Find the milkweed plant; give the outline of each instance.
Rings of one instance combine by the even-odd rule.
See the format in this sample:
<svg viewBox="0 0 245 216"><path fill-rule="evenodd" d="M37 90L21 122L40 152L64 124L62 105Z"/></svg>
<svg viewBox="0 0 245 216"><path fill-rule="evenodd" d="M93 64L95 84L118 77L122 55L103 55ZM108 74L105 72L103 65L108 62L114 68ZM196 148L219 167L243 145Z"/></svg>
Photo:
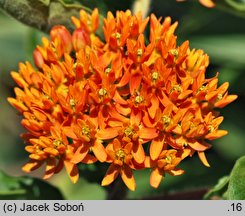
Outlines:
<svg viewBox="0 0 245 216"><path fill-rule="evenodd" d="M170 17L158 18L153 14L143 20L140 12L133 15L130 10L124 11L117 11L115 16L109 11L103 23L99 22L99 11L95 8L91 15L81 9L79 18L71 17L76 29L70 33L65 26L57 25L51 29L49 39L44 37L41 45L37 46L33 53L35 66L29 62L19 63L19 72L11 72L12 77L18 86L14 88L15 98L8 98L9 103L23 116L21 123L26 130L22 137L26 144L25 149L29 154L29 160L23 167L24 172L30 172L45 164L45 173L43 178L47 179L65 168L72 182L76 183L79 178L78 164L107 163L108 168L100 182L102 186L110 185L115 179L120 177L128 188L134 191L136 187L134 172L144 169L150 169L149 182L152 187L157 188L167 173L174 176L181 175L185 172L178 167L185 159L197 154L204 165L210 167L204 152L212 147L209 141L217 139L227 134L226 130L218 129L224 118L220 114L220 109L234 101L238 96L228 94L228 81L218 86L218 72L213 78L205 78L206 70L209 64L209 56L199 49L190 49L188 40L179 45L176 43L177 37L174 33L177 26L177 22L172 23ZM99 37L96 33L99 27L103 29L103 38ZM146 38L145 29L149 24L149 38Z"/></svg>

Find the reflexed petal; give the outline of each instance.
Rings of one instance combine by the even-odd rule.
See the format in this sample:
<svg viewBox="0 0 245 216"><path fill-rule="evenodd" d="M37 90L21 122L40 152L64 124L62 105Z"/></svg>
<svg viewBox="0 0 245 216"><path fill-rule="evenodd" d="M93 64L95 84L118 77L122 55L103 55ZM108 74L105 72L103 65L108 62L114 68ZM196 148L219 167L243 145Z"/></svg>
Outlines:
<svg viewBox="0 0 245 216"><path fill-rule="evenodd" d="M224 119L224 118L225 117L221 116L217 118L212 121L212 124L214 128L218 127L222 122Z"/></svg>
<svg viewBox="0 0 245 216"><path fill-rule="evenodd" d="M141 80L142 78L140 74L136 73L137 74L131 75L130 81L129 85L130 83L130 93L133 95L136 90L137 92L141 83Z"/></svg>
<svg viewBox="0 0 245 216"><path fill-rule="evenodd" d="M73 139L77 139L77 137L72 128L70 127L63 127L62 129L64 133L67 137L69 137Z"/></svg>
<svg viewBox="0 0 245 216"><path fill-rule="evenodd" d="M58 150L57 150L53 148L47 147L49 148L45 148L43 151L54 156L58 156L59 154Z"/></svg>
<svg viewBox="0 0 245 216"><path fill-rule="evenodd" d="M131 169L130 170L129 166L125 165L121 168L121 173L120 171L122 179L129 189L133 191L135 190L136 186L135 180Z"/></svg>
<svg viewBox="0 0 245 216"><path fill-rule="evenodd" d="M184 172L184 170L175 168L176 169L168 171L168 173L174 176L182 175Z"/></svg>
<svg viewBox="0 0 245 216"><path fill-rule="evenodd" d="M187 157L191 154L191 150L187 148L185 149L184 149L180 157L181 159L182 160Z"/></svg>
<svg viewBox="0 0 245 216"><path fill-rule="evenodd" d="M154 167L155 166L157 162L156 161L152 161L150 157L151 156L145 156L144 166L147 168Z"/></svg>
<svg viewBox="0 0 245 216"><path fill-rule="evenodd" d="M136 162L140 164L144 162L145 158L145 154L142 144L134 144L133 147L133 151L132 153L134 158Z"/></svg>
<svg viewBox="0 0 245 216"><path fill-rule="evenodd" d="M211 140L213 140L219 138L228 134L228 131L224 130L217 130L213 132L206 135L205 138Z"/></svg>
<svg viewBox="0 0 245 216"><path fill-rule="evenodd" d="M76 165L68 161L64 161L64 164L67 172L72 182L75 183L77 182L79 177L79 173L78 169Z"/></svg>
<svg viewBox="0 0 245 216"><path fill-rule="evenodd" d="M215 6L215 3L211 0L199 0L201 4L202 4L207 7L211 8Z"/></svg>
<svg viewBox="0 0 245 216"><path fill-rule="evenodd" d="M49 158L47 161L47 163L45 173L45 177L44 175L43 179L47 179L49 178L55 173L56 169L56 163L55 158Z"/></svg>
<svg viewBox="0 0 245 216"><path fill-rule="evenodd" d="M151 105L149 109L148 109L150 117L153 118L155 117L157 109L159 109L159 100L158 99L154 94L151 100Z"/></svg>
<svg viewBox="0 0 245 216"><path fill-rule="evenodd" d="M140 124L142 116L141 112L137 110L132 110L130 117L130 121L131 125L137 125L138 126Z"/></svg>
<svg viewBox="0 0 245 216"><path fill-rule="evenodd" d="M158 136L157 130L154 128L141 128L138 133L139 133L139 136L140 138L149 140L153 139Z"/></svg>
<svg viewBox="0 0 245 216"><path fill-rule="evenodd" d="M120 167L113 164L111 164L106 173L104 178L103 179L101 184L102 186L106 186L112 183L117 177L118 176Z"/></svg>
<svg viewBox="0 0 245 216"><path fill-rule="evenodd" d="M117 127L113 127L115 128L111 128L101 129L97 132L96 137L100 139L111 139L117 136L118 136L118 129L121 129Z"/></svg>
<svg viewBox="0 0 245 216"><path fill-rule="evenodd" d="M97 158L92 155L89 154L88 153L82 161L82 163L88 164L92 164L96 162L97 160Z"/></svg>
<svg viewBox="0 0 245 216"><path fill-rule="evenodd" d="M131 142L129 143L127 143L124 148L125 151L129 154L131 152L133 145L133 143Z"/></svg>
<svg viewBox="0 0 245 216"><path fill-rule="evenodd" d="M222 99L219 101L215 103L215 107L219 108L223 108L224 107L232 102L237 99L238 96L236 95L229 95L227 96L223 99Z"/></svg>
<svg viewBox="0 0 245 216"><path fill-rule="evenodd" d="M187 144L192 148L195 150L199 151L203 151L208 149L209 147L210 146L203 143L201 143L197 141L193 142L188 142Z"/></svg>
<svg viewBox="0 0 245 216"><path fill-rule="evenodd" d="M29 110L28 109L24 104L13 98L9 98L7 99L9 103L19 111L21 112L25 111Z"/></svg>
<svg viewBox="0 0 245 216"><path fill-rule="evenodd" d="M200 159L205 166L210 167L210 165L207 160L204 152L202 151L198 151L198 155Z"/></svg>
<svg viewBox="0 0 245 216"><path fill-rule="evenodd" d="M30 172L40 167L44 162L45 161L30 160L27 164L22 167L22 170L26 172Z"/></svg>
<svg viewBox="0 0 245 216"><path fill-rule="evenodd" d="M156 138L158 139L153 139L150 146L150 156L152 160L156 160L159 156L162 150L164 143L164 139L162 139Z"/></svg>
<svg viewBox="0 0 245 216"><path fill-rule="evenodd" d="M162 179L163 179L163 176L164 172L157 168L154 168L151 173L150 178L150 185L155 188L158 188L160 184Z"/></svg>
<svg viewBox="0 0 245 216"><path fill-rule="evenodd" d="M122 145L121 147L121 143L118 139L114 139L113 143L113 147L114 151L116 151L120 149L121 149Z"/></svg>
<svg viewBox="0 0 245 216"><path fill-rule="evenodd" d="M88 147L81 146L79 147L78 148L75 153L71 160L71 162L76 164L82 161L88 153L89 149Z"/></svg>
<svg viewBox="0 0 245 216"><path fill-rule="evenodd" d="M114 97L113 98L115 102L123 105L127 105L127 101L122 98L118 92L119 91L115 91Z"/></svg>
<svg viewBox="0 0 245 216"><path fill-rule="evenodd" d="M93 147L92 148L94 153L96 157L100 162L104 162L106 160L107 156L106 152L103 145L102 146L102 142L100 140L96 140L94 143Z"/></svg>

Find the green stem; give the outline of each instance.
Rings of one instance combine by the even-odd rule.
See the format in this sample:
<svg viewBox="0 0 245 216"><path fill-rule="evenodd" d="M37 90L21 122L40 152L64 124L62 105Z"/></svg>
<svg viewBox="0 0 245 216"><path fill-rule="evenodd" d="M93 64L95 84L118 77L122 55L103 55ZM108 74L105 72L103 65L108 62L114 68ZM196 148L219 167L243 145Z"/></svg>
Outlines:
<svg viewBox="0 0 245 216"><path fill-rule="evenodd" d="M48 33L54 25L65 25L71 32L75 27L71 21L71 16L75 16L79 17L79 13L81 9L85 10L86 12L91 13L92 11L91 9L83 5L79 4L68 4L61 0L52 0L48 1L40 0L36 0L34 4L32 0L0 0L0 7L7 13L12 16L19 21L25 24L38 29L44 32ZM99 29L98 33L102 37L102 33L101 29ZM100 15L100 20L103 20L103 16Z"/></svg>

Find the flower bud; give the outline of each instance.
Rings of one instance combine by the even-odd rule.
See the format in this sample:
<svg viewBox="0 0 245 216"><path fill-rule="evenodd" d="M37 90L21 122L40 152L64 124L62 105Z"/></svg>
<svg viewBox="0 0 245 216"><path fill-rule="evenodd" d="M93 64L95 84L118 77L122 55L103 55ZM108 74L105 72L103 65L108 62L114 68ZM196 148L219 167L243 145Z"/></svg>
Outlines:
<svg viewBox="0 0 245 216"><path fill-rule="evenodd" d="M75 51L78 51L83 48L87 45L90 45L91 42L89 33L88 33L84 30L81 28L77 29L73 32L72 38L72 41L73 47Z"/></svg>
<svg viewBox="0 0 245 216"><path fill-rule="evenodd" d="M51 40L53 41L57 38L59 38L61 40L62 46L64 52L70 53L72 49L72 38L70 33L66 28L65 26L59 25L58 26L54 26L51 30L50 32Z"/></svg>
<svg viewBox="0 0 245 216"><path fill-rule="evenodd" d="M44 59L40 51L36 48L33 52L33 57L35 65L39 68L43 68L42 67L44 63Z"/></svg>

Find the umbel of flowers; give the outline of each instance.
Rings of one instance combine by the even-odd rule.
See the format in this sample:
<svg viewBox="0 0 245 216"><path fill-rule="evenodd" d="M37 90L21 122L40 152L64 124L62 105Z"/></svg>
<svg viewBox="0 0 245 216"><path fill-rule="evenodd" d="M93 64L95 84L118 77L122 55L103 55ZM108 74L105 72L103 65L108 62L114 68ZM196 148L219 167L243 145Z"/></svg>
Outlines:
<svg viewBox="0 0 245 216"><path fill-rule="evenodd" d="M206 69L209 63L209 58L202 50L190 49L188 40L178 47L174 33L178 23L171 24L171 18L158 19L153 15L143 20L140 13L132 15L130 11L122 12L117 12L115 18L110 11L104 21L103 29L105 41L96 36L96 31L99 26L98 10L96 8L91 15L82 10L79 19L71 17L76 29L72 34L63 26L54 26L50 33L50 39L43 38L43 45L36 48L34 54L35 68L28 62L19 64L19 72L11 72L12 77L18 85L15 89L16 98L8 98L9 102L23 115L22 124L28 131L22 136L26 143L25 149L29 154L30 161L22 168L27 172L33 171L44 164L46 168L44 179L48 179L64 167L73 182L77 182L79 175L77 164L110 163L101 184L105 186L111 184L119 175L130 190L135 190L136 186L133 171L146 168L151 170L150 179L150 185L157 188L167 172L172 175L181 175L184 171L176 167L186 158L190 157L196 152L204 165L209 166L204 152L212 146L207 142L226 135L227 131L218 129L224 117L219 116L218 108L222 108L236 99L237 95L228 95L227 89L229 84L227 82L218 87L218 75L210 79L205 78ZM148 23L150 23L150 34L149 39L145 39L144 32Z"/></svg>

